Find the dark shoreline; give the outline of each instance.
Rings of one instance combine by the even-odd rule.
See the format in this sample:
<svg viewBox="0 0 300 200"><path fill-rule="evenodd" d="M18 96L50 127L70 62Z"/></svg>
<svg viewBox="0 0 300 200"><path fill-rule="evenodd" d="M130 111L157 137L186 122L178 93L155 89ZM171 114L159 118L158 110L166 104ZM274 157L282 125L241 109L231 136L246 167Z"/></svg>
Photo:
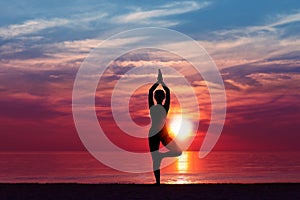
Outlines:
<svg viewBox="0 0 300 200"><path fill-rule="evenodd" d="M247 184L183 184L177 185L163 184L159 186L147 184L87 184L65 183L47 183L43 184L35 183L18 183L14 184L6 183L0 183L0 199L3 200L9 199L13 200L22 199L72 199L76 200L89 199L179 199L183 200L190 199L201 199L205 200L212 199L247 199L251 200L260 199L281 199L285 200L290 199L300 199L300 183L269 183Z"/></svg>

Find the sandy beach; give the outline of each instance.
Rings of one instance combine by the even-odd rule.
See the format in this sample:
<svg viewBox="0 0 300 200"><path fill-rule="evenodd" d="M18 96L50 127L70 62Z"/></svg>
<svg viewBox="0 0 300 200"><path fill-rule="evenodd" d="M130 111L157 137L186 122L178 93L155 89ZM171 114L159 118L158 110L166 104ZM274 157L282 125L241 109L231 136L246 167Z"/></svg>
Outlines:
<svg viewBox="0 0 300 200"><path fill-rule="evenodd" d="M76 200L89 199L181 199L202 199L206 200L211 199L273 199L285 199L300 199L300 183L277 183L255 184L198 184L176 185L163 185L158 186L146 184L62 184L20 184L4 184L0 184L0 200L35 199L72 199Z"/></svg>

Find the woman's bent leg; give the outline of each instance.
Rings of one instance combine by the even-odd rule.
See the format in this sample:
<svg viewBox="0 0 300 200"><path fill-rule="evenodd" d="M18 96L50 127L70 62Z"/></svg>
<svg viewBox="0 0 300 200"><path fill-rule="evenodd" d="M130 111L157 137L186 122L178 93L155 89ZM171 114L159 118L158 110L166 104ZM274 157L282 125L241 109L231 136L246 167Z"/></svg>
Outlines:
<svg viewBox="0 0 300 200"><path fill-rule="evenodd" d="M182 151L175 141L169 138L165 139L165 141L162 141L163 144L169 151L162 153L161 157L176 157L181 155L182 153Z"/></svg>

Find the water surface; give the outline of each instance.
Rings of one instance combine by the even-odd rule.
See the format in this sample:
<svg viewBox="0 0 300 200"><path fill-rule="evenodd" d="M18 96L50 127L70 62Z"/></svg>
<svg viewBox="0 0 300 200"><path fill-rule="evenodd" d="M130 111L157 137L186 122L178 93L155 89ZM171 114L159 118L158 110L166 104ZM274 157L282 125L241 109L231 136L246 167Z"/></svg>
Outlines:
<svg viewBox="0 0 300 200"><path fill-rule="evenodd" d="M198 159L198 152L184 152L182 156L176 162L162 170L162 182L166 183L255 183L278 182L300 182L300 152L237 152L213 151L205 159ZM25 182L54 183L54 182L65 183L71 182L82 183L153 183L154 179L152 173L143 173L137 174L120 172L109 168L102 164L91 156L88 152L29 152L25 153L17 152L2 152L0 155L0 182L12 183Z"/></svg>

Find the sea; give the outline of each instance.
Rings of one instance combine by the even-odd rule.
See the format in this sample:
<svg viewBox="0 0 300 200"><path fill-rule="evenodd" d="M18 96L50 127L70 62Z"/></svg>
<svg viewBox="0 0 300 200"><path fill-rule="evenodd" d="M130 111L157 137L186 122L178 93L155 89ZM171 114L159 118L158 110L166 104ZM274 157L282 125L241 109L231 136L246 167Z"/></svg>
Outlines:
<svg viewBox="0 0 300 200"><path fill-rule="evenodd" d="M300 182L300 152L267 152L223 151L213 151L206 157L201 160L198 156L198 152L190 151L186 151L179 157L177 161L161 170L161 182L167 184L190 184L213 183L289 183ZM89 152L81 151L70 151L66 152L0 152L0 183L82 183L97 184L102 183L147 184L155 182L152 172L142 173L128 173L119 171L106 166L93 157Z"/></svg>

